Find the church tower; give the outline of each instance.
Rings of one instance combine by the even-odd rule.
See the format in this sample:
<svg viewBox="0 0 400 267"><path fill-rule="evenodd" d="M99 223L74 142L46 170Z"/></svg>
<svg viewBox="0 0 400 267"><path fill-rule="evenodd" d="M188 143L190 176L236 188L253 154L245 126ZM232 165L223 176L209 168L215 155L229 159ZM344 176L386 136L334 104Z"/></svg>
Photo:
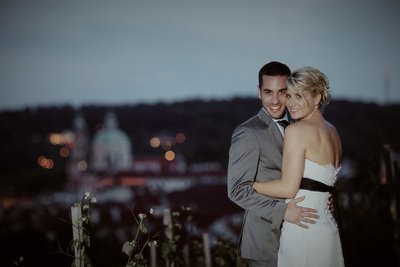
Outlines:
<svg viewBox="0 0 400 267"><path fill-rule="evenodd" d="M86 122L81 112L78 112L75 118L73 123L74 141L71 150L67 165L67 174L68 180L73 187L79 185L82 181L84 174L87 169L87 163L89 147L89 141Z"/></svg>

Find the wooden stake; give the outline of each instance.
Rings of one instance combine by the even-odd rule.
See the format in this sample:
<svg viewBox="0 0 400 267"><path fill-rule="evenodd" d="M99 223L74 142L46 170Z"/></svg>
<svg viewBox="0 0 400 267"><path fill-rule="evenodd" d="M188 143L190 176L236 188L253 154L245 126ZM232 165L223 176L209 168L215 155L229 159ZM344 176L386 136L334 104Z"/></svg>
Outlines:
<svg viewBox="0 0 400 267"><path fill-rule="evenodd" d="M207 233L203 233L202 238L203 236L203 246L204 250L205 264L206 267L212 267L211 255L209 241L209 234Z"/></svg>
<svg viewBox="0 0 400 267"><path fill-rule="evenodd" d="M80 246L80 245L83 241L83 232L81 220L82 216L81 211L81 206L77 204L71 207L72 226L73 238L74 253L75 259L74 258L75 266L76 267L83 267L84 265L84 247Z"/></svg>

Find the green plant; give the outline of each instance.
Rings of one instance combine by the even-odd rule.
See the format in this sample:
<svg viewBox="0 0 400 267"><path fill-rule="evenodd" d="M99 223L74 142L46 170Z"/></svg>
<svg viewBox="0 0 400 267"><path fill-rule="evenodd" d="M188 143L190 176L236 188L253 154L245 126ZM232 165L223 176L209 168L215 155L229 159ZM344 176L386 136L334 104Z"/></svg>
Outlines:
<svg viewBox="0 0 400 267"><path fill-rule="evenodd" d="M181 207L179 211L171 211L168 209L164 210L164 215L163 222L165 226L164 231L164 239L162 243L161 252L162 257L164 260L167 267L174 267L185 266L189 265L189 258L191 242L192 243L190 230L188 230L192 224L192 216L190 207Z"/></svg>
<svg viewBox="0 0 400 267"><path fill-rule="evenodd" d="M220 266L245 267L246 263L242 258L238 257L237 253L237 249L234 245L233 247L231 241L222 240L218 240L215 247L213 255L213 266Z"/></svg>
<svg viewBox="0 0 400 267"><path fill-rule="evenodd" d="M138 225L138 227L135 236L131 241L127 241L123 244L122 248L122 252L128 256L126 267L147 267L147 261L144 257L143 253L145 248L149 244L149 233L147 227L145 226L144 219L148 216L143 213L138 214L139 220L136 217L132 209L133 216ZM140 233L148 236L144 244L140 244ZM156 245L156 241L152 241L151 245Z"/></svg>
<svg viewBox="0 0 400 267"><path fill-rule="evenodd" d="M137 267L160 266L172 267L191 266L195 267L200 266L211 266L211 261L214 266L229 266L242 267L246 266L242 259L236 255L236 248L228 241L218 240L210 257L205 257L205 241L193 234L193 217L190 208L181 207L179 211L172 211L168 209L163 210L163 236L159 236L160 231L150 237L150 233L148 223L149 216L157 214L154 210L150 209L149 214L144 213L140 213L136 216L132 208L131 212L137 225L137 228L132 240L124 242L122 246L122 252L129 257L124 267ZM91 205L97 202L96 198L89 193L85 193L81 201L75 203L71 208L73 236L73 240L69 243L69 248L74 254L61 252L74 258L71 267L91 267L93 266L87 252L91 245L91 231L94 225L90 213ZM159 243L161 248L157 250ZM157 255L161 257L158 260Z"/></svg>

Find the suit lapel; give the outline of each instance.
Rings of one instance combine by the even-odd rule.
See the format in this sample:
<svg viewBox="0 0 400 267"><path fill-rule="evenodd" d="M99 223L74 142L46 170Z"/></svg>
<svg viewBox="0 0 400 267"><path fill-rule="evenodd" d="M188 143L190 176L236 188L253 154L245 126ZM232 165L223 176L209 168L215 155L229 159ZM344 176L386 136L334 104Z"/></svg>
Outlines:
<svg viewBox="0 0 400 267"><path fill-rule="evenodd" d="M275 140L277 145L281 152L283 148L283 137L281 133L275 123L267 113L262 109L261 109L257 115L258 117L263 123L266 128L267 133Z"/></svg>

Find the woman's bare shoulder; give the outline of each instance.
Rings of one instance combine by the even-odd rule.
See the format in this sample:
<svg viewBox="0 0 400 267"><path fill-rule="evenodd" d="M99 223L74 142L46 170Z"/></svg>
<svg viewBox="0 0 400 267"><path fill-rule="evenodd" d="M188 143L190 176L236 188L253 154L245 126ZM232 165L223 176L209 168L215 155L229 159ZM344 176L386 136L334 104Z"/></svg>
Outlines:
<svg viewBox="0 0 400 267"><path fill-rule="evenodd" d="M338 132L335 126L328 121L325 120L325 122L324 120L325 126L327 129L331 134L338 135Z"/></svg>
<svg viewBox="0 0 400 267"><path fill-rule="evenodd" d="M285 130L285 140L288 136L292 141L300 143L307 139L312 133L312 127L306 123L300 121L289 125Z"/></svg>
<svg viewBox="0 0 400 267"><path fill-rule="evenodd" d="M295 133L303 133L304 131L308 131L313 129L313 126L306 122L300 121L293 123L288 126L285 131L285 132L288 131Z"/></svg>

